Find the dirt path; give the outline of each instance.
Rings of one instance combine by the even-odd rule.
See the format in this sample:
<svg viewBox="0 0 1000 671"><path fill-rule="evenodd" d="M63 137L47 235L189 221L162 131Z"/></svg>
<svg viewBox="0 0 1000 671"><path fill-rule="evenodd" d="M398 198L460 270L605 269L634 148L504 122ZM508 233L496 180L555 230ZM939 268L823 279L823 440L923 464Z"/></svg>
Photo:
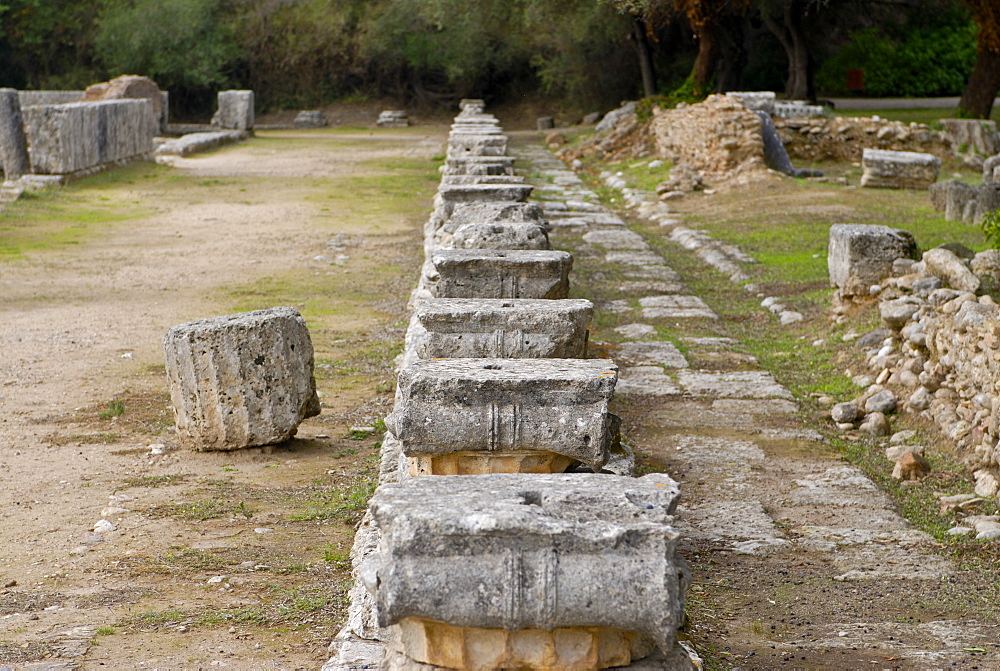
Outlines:
<svg viewBox="0 0 1000 671"><path fill-rule="evenodd" d="M401 133L269 132L243 145L176 162L174 169L142 164L7 207L0 225L0 359L0 667L54 660L88 668L314 668L320 664L342 610L352 523L371 480L369 459L379 435L351 434L351 425L372 425L391 398L391 366L406 291L416 271L417 236L433 191L442 135L427 130ZM305 424L290 444L229 454L174 451L160 341L166 329L179 322L246 309L288 304L300 307L312 331L323 414ZM103 534L90 531L102 517L116 528Z"/></svg>

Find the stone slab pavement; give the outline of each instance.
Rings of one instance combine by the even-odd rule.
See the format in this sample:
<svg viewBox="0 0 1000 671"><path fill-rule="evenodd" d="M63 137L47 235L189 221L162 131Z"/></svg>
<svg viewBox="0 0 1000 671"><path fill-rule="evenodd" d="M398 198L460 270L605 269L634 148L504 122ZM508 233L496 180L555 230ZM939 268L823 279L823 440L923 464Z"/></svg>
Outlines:
<svg viewBox="0 0 1000 671"><path fill-rule="evenodd" d="M616 394L626 436L642 462L675 477L683 488L678 524L696 578L688 599L689 634L701 649L730 668L1000 668L1000 628L996 622L964 619L963 603L978 596L964 586L952 561L936 553L933 538L914 528L894 510L892 502L863 473L846 463L814 427L803 425L794 397L780 382L780 371L764 370L727 335L709 296L694 296L664 256L628 226L627 216L607 210L587 187L543 146L514 141L519 171L537 176L537 192L555 225L550 235L554 248L571 250L575 257L573 284L577 296L614 298L597 302L595 323L602 323L601 311L616 322L620 343L592 342L593 356L611 356L622 368ZM694 369L685 353L696 353L698 362L718 362L710 369ZM691 254L676 243L667 254Z"/></svg>

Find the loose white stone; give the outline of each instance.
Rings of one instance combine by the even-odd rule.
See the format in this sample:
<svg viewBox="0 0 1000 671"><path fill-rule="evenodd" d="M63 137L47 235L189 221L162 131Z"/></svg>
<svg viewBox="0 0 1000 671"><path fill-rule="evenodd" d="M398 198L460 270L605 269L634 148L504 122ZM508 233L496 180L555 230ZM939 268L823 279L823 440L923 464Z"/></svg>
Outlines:
<svg viewBox="0 0 1000 671"><path fill-rule="evenodd" d="M94 526L92 530L96 533L104 533L114 531L116 530L116 527L110 522L101 518Z"/></svg>

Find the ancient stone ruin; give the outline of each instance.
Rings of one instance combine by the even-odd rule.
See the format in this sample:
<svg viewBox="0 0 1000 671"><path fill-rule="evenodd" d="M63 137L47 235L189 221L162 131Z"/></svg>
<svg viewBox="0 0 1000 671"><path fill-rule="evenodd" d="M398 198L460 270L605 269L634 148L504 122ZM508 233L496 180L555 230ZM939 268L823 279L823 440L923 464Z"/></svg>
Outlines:
<svg viewBox="0 0 1000 671"><path fill-rule="evenodd" d="M217 110L211 119L211 125L221 129L238 130L248 131L253 129L255 121L254 100L254 92L250 90L227 90L218 92L217 97Z"/></svg>
<svg viewBox="0 0 1000 671"><path fill-rule="evenodd" d="M296 116L293 122L294 128L319 128L326 127L328 123L322 111L318 110L302 110Z"/></svg>
<svg viewBox="0 0 1000 671"><path fill-rule="evenodd" d="M164 352L177 434L182 445L195 450L231 450L283 442L293 436L302 420L321 413L313 376L313 350L305 322L296 310L289 308L274 308L190 322L171 328L164 337Z"/></svg>
<svg viewBox="0 0 1000 671"><path fill-rule="evenodd" d="M879 226L834 226L831 232L831 282L841 287L837 306L850 295L877 295L883 328L864 336L859 342L865 350L870 376L858 371L854 380L867 382L860 397L834 406L831 415L841 430L859 430L875 435L888 435L891 430L887 416L896 411L915 413L937 424L944 435L955 442L959 456L973 467L977 497L995 497L1000 491L1000 362L1000 308L989 293L1000 289L1000 250L989 250L975 254L959 245L946 245L925 251L919 259L912 258L916 250L912 236L903 231L887 230ZM919 456L923 447L907 446L908 450L889 448L897 466L893 476L904 479L923 476ZM839 252L835 263L833 250L850 248L852 253ZM860 291L864 283L872 283L867 291Z"/></svg>
<svg viewBox="0 0 1000 671"><path fill-rule="evenodd" d="M375 126L382 128L382 127L395 128L408 127L410 123L407 112L399 110L387 110L380 113Z"/></svg>
<svg viewBox="0 0 1000 671"><path fill-rule="evenodd" d="M954 221L959 220L971 224L981 224L987 214L1000 209L1000 153L985 159L982 166L982 182L975 186L967 184L957 179L945 180L929 186L932 206L938 211L944 211L946 219Z"/></svg>
<svg viewBox="0 0 1000 671"><path fill-rule="evenodd" d="M867 148L863 150L862 163L863 173L860 183L862 187L879 188L903 188L926 189L937 180L942 160L932 154L881 150Z"/></svg>
<svg viewBox="0 0 1000 671"><path fill-rule="evenodd" d="M689 571L677 552L673 516L678 494L676 483L662 473L633 479L634 456L620 438L620 420L607 410L618 380L616 364L606 359L585 359L591 302L567 297L572 255L549 248L548 224L538 206L526 201L532 188L513 175L505 134L480 101L468 100L453 124L442 182L425 229L426 262L412 300L413 313L401 362L395 407L387 418L378 488L355 539L352 560L354 579L348 621L330 648L334 654L324 669L594 669L627 666L646 658L650 668L689 669L692 661L675 637L681 621Z"/></svg>
<svg viewBox="0 0 1000 671"><path fill-rule="evenodd" d="M633 101L607 114L596 128L596 134L574 147L556 152L566 162L594 155L608 161L636 160L650 155L673 162L670 178L656 189L661 198L670 199L687 193L768 180L775 172L797 177L823 177L819 171L795 168L792 162L826 160L861 161L864 151L927 153L940 159L953 155L954 132L935 131L925 124L894 122L875 117L835 117L823 108L798 101L777 101L773 92L755 91L711 95L696 105L681 103L670 109L653 108L651 122L640 121ZM892 185L896 188L926 188L933 170L933 159L920 166L907 164L905 171L883 157L869 159L872 164L866 184Z"/></svg>

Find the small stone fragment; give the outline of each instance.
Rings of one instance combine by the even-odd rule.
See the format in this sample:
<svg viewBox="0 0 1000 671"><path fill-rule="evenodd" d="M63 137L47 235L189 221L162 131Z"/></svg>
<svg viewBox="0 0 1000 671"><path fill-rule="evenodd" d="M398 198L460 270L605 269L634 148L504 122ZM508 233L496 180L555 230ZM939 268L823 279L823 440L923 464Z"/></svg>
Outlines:
<svg viewBox="0 0 1000 671"><path fill-rule="evenodd" d="M834 422L839 423L852 423L856 421L861 413L860 409L853 403L848 402L835 404L831 410L831 416Z"/></svg>
<svg viewBox="0 0 1000 671"><path fill-rule="evenodd" d="M897 461L891 477L898 480L918 480L924 477L930 473L931 469L930 465L924 457L915 452L907 452Z"/></svg>
<svg viewBox="0 0 1000 671"><path fill-rule="evenodd" d="M865 403L865 411L868 413L874 413L876 412L884 414L890 413L894 411L897 404L897 400L894 393L889 390L882 390L869 398Z"/></svg>
<svg viewBox="0 0 1000 671"><path fill-rule="evenodd" d="M872 412L866 416L859 428L861 432L866 433L874 437L888 436L891 432L890 424L884 414L880 412Z"/></svg>

